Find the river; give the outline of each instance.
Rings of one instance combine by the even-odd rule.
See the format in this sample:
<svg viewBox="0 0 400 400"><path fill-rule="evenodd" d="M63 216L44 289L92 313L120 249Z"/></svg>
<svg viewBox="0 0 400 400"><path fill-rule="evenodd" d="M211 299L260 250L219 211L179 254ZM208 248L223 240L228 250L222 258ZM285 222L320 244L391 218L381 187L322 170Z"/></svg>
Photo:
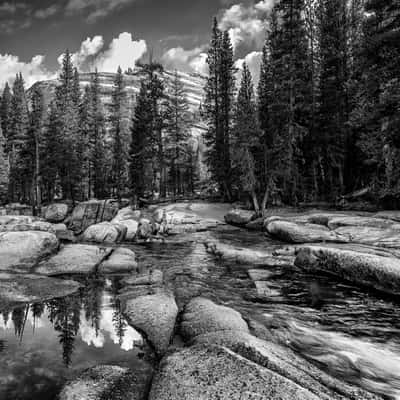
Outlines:
<svg viewBox="0 0 400 400"><path fill-rule="evenodd" d="M280 244L269 240L259 234L228 227L221 227L212 231L178 236L170 242L128 246L136 252L140 267L163 269L165 284L174 290L178 305L182 307L191 297L204 296L240 311L245 319L253 319L265 325L271 332L272 340L288 346L332 375L390 399L400 399L400 300L358 288L329 276L310 276L291 266L267 269L263 268L263 280L257 289L246 271L252 266L234 265L220 261L205 252L204 241L213 240L232 245L264 250L276 247ZM110 364L127 366L145 377L157 364L142 336L127 324L122 314L118 294L121 288L119 277L92 276L80 279L84 287L79 294L38 304L24 305L13 310L0 310L0 376L0 400L54 399L65 381L76 376L79 370L98 364Z"/></svg>

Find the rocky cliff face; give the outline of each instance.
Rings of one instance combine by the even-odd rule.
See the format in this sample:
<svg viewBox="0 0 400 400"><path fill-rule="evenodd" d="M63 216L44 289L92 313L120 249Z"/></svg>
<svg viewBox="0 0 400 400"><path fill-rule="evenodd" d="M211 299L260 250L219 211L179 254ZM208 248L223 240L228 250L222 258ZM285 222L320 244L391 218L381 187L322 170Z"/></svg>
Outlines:
<svg viewBox="0 0 400 400"><path fill-rule="evenodd" d="M205 77L197 74L189 74L178 72L179 77L185 86L188 101L192 119L192 137L191 141L193 148L197 155L200 178L205 178L206 170L204 160L205 147L203 139L203 134L205 127L200 118L199 108L204 96ZM144 76L140 70L136 69L131 72L124 75L124 80L127 96L126 95L125 120L129 126L133 113L137 94L139 93L140 87L140 83ZM101 97L104 107L106 118L109 115L112 96L113 83L116 75L115 73L99 73ZM28 91L28 98L34 87L39 86L43 93L46 104L49 104L54 96L55 90L58 84L58 79L38 82ZM79 76L82 90L90 84L93 74L91 73L83 73ZM160 75L167 90L174 76L174 72L165 71Z"/></svg>

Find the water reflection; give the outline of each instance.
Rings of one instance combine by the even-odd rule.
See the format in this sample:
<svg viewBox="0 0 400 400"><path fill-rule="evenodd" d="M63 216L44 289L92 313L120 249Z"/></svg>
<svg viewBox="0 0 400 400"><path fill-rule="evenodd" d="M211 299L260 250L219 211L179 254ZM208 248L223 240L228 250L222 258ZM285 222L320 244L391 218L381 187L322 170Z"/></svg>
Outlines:
<svg viewBox="0 0 400 400"><path fill-rule="evenodd" d="M94 276L83 282L84 287L79 293L60 299L55 299L41 303L24 305L10 310L4 310L0 319L0 399L54 399L64 381L73 377L82 369L99 364L114 364L141 370L148 368L147 362L143 361L144 349L145 344L140 334L128 325L122 314L121 305L117 297L119 286L118 280L106 281L103 277Z"/></svg>

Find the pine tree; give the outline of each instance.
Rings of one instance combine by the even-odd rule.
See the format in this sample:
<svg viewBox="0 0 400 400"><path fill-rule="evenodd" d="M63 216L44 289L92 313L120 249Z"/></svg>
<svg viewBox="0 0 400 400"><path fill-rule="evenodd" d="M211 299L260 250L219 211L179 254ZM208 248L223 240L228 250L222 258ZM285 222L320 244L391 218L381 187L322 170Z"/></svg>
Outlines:
<svg viewBox="0 0 400 400"><path fill-rule="evenodd" d="M59 195L58 191L59 181L59 165L63 143L61 134L62 130L62 124L57 105L55 100L50 103L47 121L44 128L42 143L42 151L40 163L41 178L43 190L43 198L48 202L52 202L56 194Z"/></svg>
<svg viewBox="0 0 400 400"><path fill-rule="evenodd" d="M8 158L5 151L6 140L2 133L1 122L0 125L0 204L6 203L8 187L9 179L9 169Z"/></svg>
<svg viewBox="0 0 400 400"><path fill-rule="evenodd" d="M233 146L232 156L234 176L238 178L239 186L240 189L251 195L256 213L260 211L259 203L257 197L257 181L255 157L254 155L260 144L260 134L257 117L257 107L254 94L254 90L251 73L246 63L243 66L242 78L239 92L236 100L232 140Z"/></svg>
<svg viewBox="0 0 400 400"><path fill-rule="evenodd" d="M60 122L59 126L60 132L58 136L61 140L60 155L58 165L60 179L63 196L74 201L79 197L80 175L80 166L77 149L79 142L79 111L77 95L77 74L72 63L71 55L68 50L64 54L61 73L59 79L61 84L57 87L56 94L56 100L58 115Z"/></svg>
<svg viewBox="0 0 400 400"><path fill-rule="evenodd" d="M89 182L90 194L92 193L97 198L103 198L105 195L105 175L104 171L105 155L105 124L102 105L100 95L100 86L99 75L97 69L93 76L90 87L90 101L88 126L89 130L88 134L89 156Z"/></svg>
<svg viewBox="0 0 400 400"><path fill-rule="evenodd" d="M344 192L344 172L345 154L348 134L346 126L347 92L346 88L347 78L346 41L346 10L341 0L320 0L320 53L321 59L319 123L321 138L319 152L322 158L322 169L323 197L334 198Z"/></svg>
<svg viewBox="0 0 400 400"><path fill-rule="evenodd" d="M149 158L149 153L151 154L149 143L152 135L153 123L153 108L148 91L148 87L145 81L142 80L139 94L137 98L131 131L130 159L129 168L130 188L134 205L138 206L141 197L142 199L146 192L146 164Z"/></svg>
<svg viewBox="0 0 400 400"><path fill-rule="evenodd" d="M207 160L209 165L211 174L219 186L220 191L227 199L231 198L230 159L230 135L232 120L232 114L234 98L234 90L235 86L234 75L233 51L228 32L222 32L218 27L218 23L215 18L212 32L212 36L207 58L207 62L209 69L209 75L206 82L205 91L204 114L207 126L207 131L205 135L205 140L208 146Z"/></svg>
<svg viewBox="0 0 400 400"><path fill-rule="evenodd" d="M11 127L11 119L12 113L11 115L12 105L12 96L10 88L8 82L5 85L1 99L0 106L0 116L2 129L4 137L7 138L9 134Z"/></svg>
<svg viewBox="0 0 400 400"><path fill-rule="evenodd" d="M28 139L25 144L24 151L25 160L26 160L25 166L26 170L25 173L27 177L31 177L31 204L35 206L35 210L40 210L41 202L41 180L40 163L42 148L42 140L44 125L45 113L44 98L42 92L37 85L33 90L31 101L31 113L29 135Z"/></svg>
<svg viewBox="0 0 400 400"><path fill-rule="evenodd" d="M400 190L400 170L399 166L400 156L400 143L398 129L400 122L399 112L400 92L400 81L399 70L400 50L399 46L400 34L400 6L396 0L367 0L365 6L367 16L364 26L364 33L361 58L361 74L359 94L357 100L358 105L352 115L352 121L360 133L359 146L363 154L364 162L364 175L380 195L383 188L387 194L397 195Z"/></svg>
<svg viewBox="0 0 400 400"><path fill-rule="evenodd" d="M112 97L111 115L110 117L112 137L113 137L112 152L112 188L118 199L121 199L126 182L126 169L127 155L125 143L127 142L126 133L126 125L124 122L124 107L126 103L126 95L122 71L119 66L114 82Z"/></svg>
<svg viewBox="0 0 400 400"><path fill-rule="evenodd" d="M270 42L270 62L273 76L274 88L269 117L270 133L273 138L273 158L278 161L274 169L276 173L275 181L277 189L280 193L280 197L284 202L294 204L298 202L302 195L302 187L301 170L304 162L302 149L304 138L308 135L310 122L311 75L309 66L307 40L303 17L304 5L303 0L281 0L275 7L273 14L276 18L271 35Z"/></svg>
<svg viewBox="0 0 400 400"><path fill-rule="evenodd" d="M13 85L13 94L11 106L12 111L11 116L10 131L8 132L7 145L7 149L10 159L10 174L9 197L10 201L26 201L29 196L29 187L24 179L24 160L22 154L24 147L28 137L29 125L29 116L28 107L24 85L24 81L21 74L18 74Z"/></svg>
<svg viewBox="0 0 400 400"><path fill-rule="evenodd" d="M168 158L170 162L170 173L172 181L173 195L183 194L184 190L184 186L183 177L186 170L190 169L188 164L189 160L189 153L191 150L189 146L189 107L184 86L176 70L167 93L168 100L166 102L165 112L166 152Z"/></svg>

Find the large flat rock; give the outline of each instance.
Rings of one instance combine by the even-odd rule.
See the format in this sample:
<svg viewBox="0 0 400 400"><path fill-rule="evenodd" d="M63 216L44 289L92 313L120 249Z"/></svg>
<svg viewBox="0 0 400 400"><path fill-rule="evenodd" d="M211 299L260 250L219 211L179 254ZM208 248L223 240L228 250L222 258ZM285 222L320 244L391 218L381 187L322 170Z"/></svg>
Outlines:
<svg viewBox="0 0 400 400"><path fill-rule="evenodd" d="M314 394L320 399L344 399L361 400L375 399L380 398L361 389L336 379L320 370L315 366L288 348L275 343L263 340L243 331L232 331L226 330L197 336L194 340L194 344L202 344L208 346L223 346L253 362L270 370L282 376Z"/></svg>
<svg viewBox="0 0 400 400"><path fill-rule="evenodd" d="M292 381L237 354L226 348L218 346L207 346L199 345L182 350L167 357L161 363L159 372L154 379L150 394L150 400L196 400L200 399L209 400L231 400L254 399L277 400L291 400L295 399L308 400L318 400L322 398Z"/></svg>
<svg viewBox="0 0 400 400"><path fill-rule="evenodd" d="M71 294L79 290L80 284L74 281L68 280L63 280L35 275L25 274L20 274L0 273L0 308L5 308L11 304L40 302L54 298L63 297Z"/></svg>
<svg viewBox="0 0 400 400"><path fill-rule="evenodd" d="M46 232L36 231L28 231L24 232L10 232L0 233L0 271L28 272L41 260L57 251L59 244L58 240L54 234Z"/></svg>
<svg viewBox="0 0 400 400"><path fill-rule="evenodd" d="M35 270L36 273L49 276L69 274L87 274L95 272L96 268L111 254L112 249L89 245L71 244L63 247L58 254L55 255L48 260L41 263Z"/></svg>
<svg viewBox="0 0 400 400"><path fill-rule="evenodd" d="M328 242L346 243L350 240L346 237L328 229L328 228L321 225L311 224L302 224L278 219L276 220L271 219L266 228L268 233L273 237L282 241L290 243L305 243Z"/></svg>
<svg viewBox="0 0 400 400"><path fill-rule="evenodd" d="M350 281L389 293L399 295L400 293L400 260L394 257L379 255L366 251L361 248L357 251L325 246L305 246L298 249L295 265L308 271L320 271L332 274Z"/></svg>
<svg viewBox="0 0 400 400"><path fill-rule="evenodd" d="M152 344L158 355L162 356L166 351L169 346L174 330L176 318L178 313L178 308L172 294L165 291L161 291L158 293L141 296L131 299L126 300L124 310L124 315L127 319L130 325L144 333L151 344Z"/></svg>
<svg viewBox="0 0 400 400"><path fill-rule="evenodd" d="M135 253L131 250L126 248L116 248L109 257L109 258L102 262L102 263L98 268L98 272L103 274L122 273L127 273L131 272L136 271L137 267L136 257Z"/></svg>

